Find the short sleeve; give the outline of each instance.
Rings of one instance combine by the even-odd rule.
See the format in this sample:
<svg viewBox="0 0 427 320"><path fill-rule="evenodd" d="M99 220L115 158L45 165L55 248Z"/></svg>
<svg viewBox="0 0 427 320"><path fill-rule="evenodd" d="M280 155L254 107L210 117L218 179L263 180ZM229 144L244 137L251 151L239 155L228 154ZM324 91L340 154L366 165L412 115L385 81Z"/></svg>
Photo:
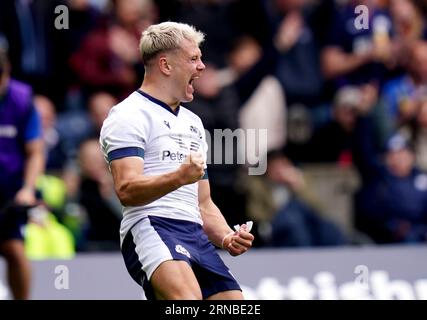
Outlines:
<svg viewBox="0 0 427 320"><path fill-rule="evenodd" d="M27 124L25 128L24 138L26 142L30 142L31 141L42 137L41 121L40 116L35 107L33 106L31 110L30 116L29 116Z"/></svg>
<svg viewBox="0 0 427 320"><path fill-rule="evenodd" d="M141 112L134 114L127 112L119 112L123 110L115 110L117 111L112 111L105 121L102 127L100 137L100 144L106 160L109 163L114 160L126 157L134 156L144 158L145 149L149 135L149 121L148 116Z"/></svg>

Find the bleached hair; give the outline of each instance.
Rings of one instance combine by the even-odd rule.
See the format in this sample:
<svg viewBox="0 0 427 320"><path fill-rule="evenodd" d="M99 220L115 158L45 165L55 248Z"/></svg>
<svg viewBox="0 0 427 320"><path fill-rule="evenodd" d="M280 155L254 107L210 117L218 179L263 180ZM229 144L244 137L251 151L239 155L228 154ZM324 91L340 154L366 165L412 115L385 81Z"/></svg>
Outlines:
<svg viewBox="0 0 427 320"><path fill-rule="evenodd" d="M192 41L199 46L204 40L204 34L196 29L192 26L187 24L174 22L165 22L149 26L142 34L139 47L141 54L143 63L146 65L151 59L159 53L180 48L182 41L185 39Z"/></svg>

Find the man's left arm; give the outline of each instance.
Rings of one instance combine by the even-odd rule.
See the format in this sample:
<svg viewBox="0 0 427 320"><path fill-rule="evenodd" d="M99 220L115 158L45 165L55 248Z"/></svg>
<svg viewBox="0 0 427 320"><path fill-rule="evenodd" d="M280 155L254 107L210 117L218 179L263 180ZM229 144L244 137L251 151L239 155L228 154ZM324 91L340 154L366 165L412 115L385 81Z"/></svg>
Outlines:
<svg viewBox="0 0 427 320"><path fill-rule="evenodd" d="M198 181L199 206L203 223L203 228L209 239L213 244L228 251L233 256L239 255L247 251L252 245L254 236L245 230L245 225L243 225L240 231L233 231L229 226L221 212L212 200L210 193L210 187L208 178Z"/></svg>
<svg viewBox="0 0 427 320"><path fill-rule="evenodd" d="M40 119L39 115L35 109L33 110L24 135L25 141L25 162L23 182L23 187L18 192L15 197L15 201L19 204L24 205L34 205L36 201L35 196L35 189L37 178L44 172L45 159L44 144L42 137Z"/></svg>

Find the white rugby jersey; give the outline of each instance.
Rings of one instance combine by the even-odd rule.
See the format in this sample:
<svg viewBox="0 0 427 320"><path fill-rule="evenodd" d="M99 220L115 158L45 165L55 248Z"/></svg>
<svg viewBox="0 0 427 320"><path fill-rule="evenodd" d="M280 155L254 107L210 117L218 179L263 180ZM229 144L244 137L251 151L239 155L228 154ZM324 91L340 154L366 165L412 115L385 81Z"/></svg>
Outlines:
<svg viewBox="0 0 427 320"><path fill-rule="evenodd" d="M124 100L112 108L102 127L100 135L100 142L105 159L109 163L114 160L130 156L140 157L144 159L144 175L160 175L174 171L180 166L190 151L201 153L206 163L207 149L204 127L199 117L184 107L180 106L174 112L167 104L139 90L130 95ZM120 234L122 241L131 227L145 216L151 215L191 221L202 224L198 203L198 183L185 185L146 205L133 207L129 206L123 208L123 218L121 223ZM206 174L204 178L207 178L207 171L205 167Z"/></svg>

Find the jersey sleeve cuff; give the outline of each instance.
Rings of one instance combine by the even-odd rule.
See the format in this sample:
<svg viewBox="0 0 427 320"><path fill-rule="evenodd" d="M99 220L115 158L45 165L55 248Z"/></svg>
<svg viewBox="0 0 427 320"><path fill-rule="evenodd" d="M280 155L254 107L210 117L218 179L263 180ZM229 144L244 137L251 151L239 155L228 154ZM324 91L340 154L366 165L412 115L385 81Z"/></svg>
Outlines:
<svg viewBox="0 0 427 320"><path fill-rule="evenodd" d="M144 149L137 147L128 147L124 148L118 149L112 151L108 153L108 161L110 164L112 160L120 159L126 157L136 156L139 157L144 158Z"/></svg>

